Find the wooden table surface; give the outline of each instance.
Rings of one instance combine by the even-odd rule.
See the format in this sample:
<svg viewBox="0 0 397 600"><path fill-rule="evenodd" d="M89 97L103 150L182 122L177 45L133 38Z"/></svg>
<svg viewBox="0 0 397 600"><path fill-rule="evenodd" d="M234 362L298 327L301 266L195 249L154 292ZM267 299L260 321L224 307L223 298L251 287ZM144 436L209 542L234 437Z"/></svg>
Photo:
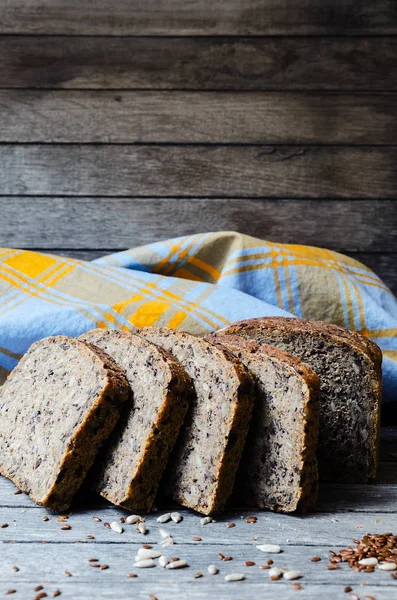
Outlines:
<svg viewBox="0 0 397 600"><path fill-rule="evenodd" d="M365 485L322 485L317 512L306 516L289 516L253 510L231 510L216 519L215 523L201 526L199 514L176 507L183 516L183 522L159 524L156 518L168 510L164 509L146 516L147 535L138 534L135 526L125 524L123 533L119 534L105 527L104 523L118 520L129 514L91 496L80 499L67 520L72 529L63 530L57 516L36 505L25 495L15 495L15 486L4 478L0 478L0 524L7 523L8 527L0 529L1 568L0 575L0 596L14 589L13 598L34 599L39 592L34 589L41 585L50 598L57 589L61 591L61 598L75 599L120 598L171 600L193 599L242 600L338 599L349 598L343 589L349 585L362 600L367 596L382 600L394 600L397 596L397 581L388 572L356 573L344 564L340 570L330 571L326 569L330 550L338 550L369 533L397 532L397 429L383 430L381 461L376 483ZM188 562L188 568L170 571L157 566L149 569L133 568L134 558L141 545L148 544L159 550L160 528L166 529L174 537L175 545L161 551L169 558L177 557ZM304 590L293 589L291 581L270 581L266 571L258 568L272 558L276 567L301 570L302 577L299 581ZM277 555L263 554L255 546L264 543L279 544L283 551ZM224 582L224 576L230 573L243 573L247 579L237 582ZM91 568L89 558L95 558L109 569ZM212 563L219 569L219 575L209 575L206 568ZM218 559L218 552L233 559L226 562ZM246 523L248 516L257 516L257 523ZM322 557L320 562L310 562L313 556ZM247 567L245 561L253 561L256 565ZM136 573L138 578L128 578L129 573ZM193 578L197 572L202 572L202 578ZM227 527L227 523L236 523L234 528ZM94 521L93 516L100 517L101 522ZM47 514L50 520L42 521ZM198 536L202 541L192 540ZM96 539L86 539L90 535Z"/></svg>

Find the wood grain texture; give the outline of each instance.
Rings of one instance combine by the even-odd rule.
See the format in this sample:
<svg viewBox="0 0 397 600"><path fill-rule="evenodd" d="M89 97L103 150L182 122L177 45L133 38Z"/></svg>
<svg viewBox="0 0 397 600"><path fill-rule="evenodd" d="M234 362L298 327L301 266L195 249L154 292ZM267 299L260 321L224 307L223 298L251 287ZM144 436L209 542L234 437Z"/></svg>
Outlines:
<svg viewBox="0 0 397 600"><path fill-rule="evenodd" d="M105 0L96 0L95 5L89 0L39 0L6 0L2 7L0 23L0 33L128 35L246 35L339 34L395 34L397 30L397 7L394 0L362 0L358 3L354 0L268 0L264 3L259 0L219 0L215 2L208 0L186 0L182 3L178 0L146 0L132 3L128 0L114 0L111 4Z"/></svg>
<svg viewBox="0 0 397 600"><path fill-rule="evenodd" d="M335 147L257 146L193 146L153 145L145 146L121 145L117 146L63 145L0 145L0 185L3 195L63 195L80 196L89 195L116 196L267 197L316 198L330 197L347 198L395 197L397 193L397 148L375 147L339 148Z"/></svg>
<svg viewBox="0 0 397 600"><path fill-rule="evenodd" d="M209 231L238 230L249 235L282 243L293 243L313 245L323 245L331 249L343 251L378 252L388 252L392 247L397 248L397 200L358 200L354 201L310 200L182 199L130 198L86 198L0 197L0 211L2 222L0 233L0 246L30 248L65 248L98 250L102 248L123 249L149 243L161 239ZM354 224L348 237L344 226L346 222Z"/></svg>
<svg viewBox="0 0 397 600"><path fill-rule="evenodd" d="M0 91L0 142L113 143L188 143L343 144L395 144L397 139L397 94L350 94L251 92L242 93L228 92L159 92L47 91Z"/></svg>
<svg viewBox="0 0 397 600"><path fill-rule="evenodd" d="M397 39L393 37L278 37L260 38L200 37L188 38L166 37L100 37L2 36L0 40L0 87L9 88L144 89L241 90L390 90L397 90Z"/></svg>

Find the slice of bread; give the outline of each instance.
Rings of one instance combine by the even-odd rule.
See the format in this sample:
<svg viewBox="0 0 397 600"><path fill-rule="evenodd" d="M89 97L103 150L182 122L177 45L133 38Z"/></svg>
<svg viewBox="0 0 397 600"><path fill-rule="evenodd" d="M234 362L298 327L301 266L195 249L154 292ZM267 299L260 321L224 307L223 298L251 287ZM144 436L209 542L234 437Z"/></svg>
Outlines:
<svg viewBox="0 0 397 600"><path fill-rule="evenodd" d="M102 442L109 436L120 414L120 406L128 397L130 389L123 373L115 363L101 351L72 338L58 336L44 339L32 345L5 382L0 395L0 473L10 479L36 502L59 512L66 510L84 479Z"/></svg>
<svg viewBox="0 0 397 600"><path fill-rule="evenodd" d="M113 503L135 511L147 511L151 508L171 450L176 440L187 410L192 391L191 381L179 362L169 353L137 335L114 330L95 329L83 335L79 339L95 345L110 355L124 371L132 391L132 402L125 406L118 425L93 470L94 487L98 493Z"/></svg>
<svg viewBox="0 0 397 600"><path fill-rule="evenodd" d="M195 396L189 408L184 427L176 448L170 468L166 485L175 500L183 505L194 509L204 514L209 514L221 509L232 492L235 476L242 454L253 406L253 381L248 371L231 353L204 340L187 333L164 328L141 328L137 333L156 344L172 352L182 364L191 378L195 389Z"/></svg>
<svg viewBox="0 0 397 600"><path fill-rule="evenodd" d="M266 343L287 351L296 356L309 365L319 376L321 381L320 404L320 417L318 455L320 480L353 483L363 483L375 476L378 456L381 391L381 367L382 355L378 345L359 334L335 325L292 318L276 317L266 317L238 322L220 331L219 334L234 334L247 338L252 338L261 344Z"/></svg>
<svg viewBox="0 0 397 600"><path fill-rule="evenodd" d="M249 432L237 479L243 490L243 498L248 504L279 512L306 511L314 509L318 490L318 474L316 454L319 416L319 393L320 381L317 375L306 365L286 352L267 345L260 345L252 340L246 340L239 336L215 334L206 338L216 343L220 343L237 356L255 377L255 403Z"/></svg>

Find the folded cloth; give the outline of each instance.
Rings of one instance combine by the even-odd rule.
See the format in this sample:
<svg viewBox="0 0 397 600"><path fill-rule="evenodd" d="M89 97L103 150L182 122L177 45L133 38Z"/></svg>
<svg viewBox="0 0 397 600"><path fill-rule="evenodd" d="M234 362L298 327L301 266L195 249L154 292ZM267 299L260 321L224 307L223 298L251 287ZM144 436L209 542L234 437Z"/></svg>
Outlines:
<svg viewBox="0 0 397 600"><path fill-rule="evenodd" d="M196 334L204 334L240 319L251 317L283 315L332 322L360 332L376 341L383 350L384 402L397 400L397 299L371 270L353 259L329 250L307 246L279 244L265 241L234 232L219 232L194 235L155 243L115 254L90 262L22 250L0 249L0 385L22 355L34 341L47 336L61 334L76 336L94 327L113 328L132 330L136 327L157 325L183 329Z"/></svg>

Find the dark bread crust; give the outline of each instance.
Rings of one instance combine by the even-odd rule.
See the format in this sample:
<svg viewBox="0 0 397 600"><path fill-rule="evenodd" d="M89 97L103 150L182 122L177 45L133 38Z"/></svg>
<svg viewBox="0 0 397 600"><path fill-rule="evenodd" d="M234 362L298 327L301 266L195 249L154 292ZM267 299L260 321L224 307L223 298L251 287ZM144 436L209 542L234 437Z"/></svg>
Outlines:
<svg viewBox="0 0 397 600"><path fill-rule="evenodd" d="M33 480L41 475L33 470L31 479L22 476L11 464L7 466L7 459L3 448L0 467L1 474L11 479L20 489L29 494L34 501L58 512L64 512L69 506L75 494L82 483L100 447L110 434L119 418L121 404L128 399L129 391L128 384L123 373L115 363L103 352L79 341L65 336L57 336L44 339L33 344L6 381L0 397L0 401L2 408L8 400L8 389L21 378L20 388L23 399L23 389L27 395L31 391L24 386L26 374L24 373L25 365L32 356L48 353L50 360L53 353L54 345L63 346L67 355L68 346L77 348L80 355L93 364L105 382L101 388L95 395L78 425L70 434L62 456L57 467L58 476L43 494L39 495L32 488ZM45 431L46 436L51 440L51 434L60 436L55 427ZM26 453L25 440L21 439L20 451ZM58 398L54 398L54 411L57 406ZM7 431L2 431L2 437L7 435ZM62 411L58 416L62 421Z"/></svg>
<svg viewBox="0 0 397 600"><path fill-rule="evenodd" d="M251 355L258 358L264 363L269 360L278 363L285 372L287 386L290 375L295 375L302 380L302 384L307 388L307 394L302 400L301 410L302 416L299 445L299 456L298 463L290 466L292 471L300 473L296 489L291 489L291 502L276 503L259 489L255 489L255 478L260 477L260 473L252 473L254 445L251 436L263 433L257 430L257 423L252 422L240 468L240 481L249 479L250 483L247 487L245 499L249 504L259 504L260 508L265 508L279 512L306 512L314 509L318 492L318 471L316 455L319 418L319 399L320 379L314 371L295 357L288 353L266 344L259 344L255 341L234 335L219 335L215 333L205 337L214 343L223 345L231 351L250 368L249 361ZM262 410L262 402L258 395L256 399L257 409ZM253 373L254 379L260 374Z"/></svg>
<svg viewBox="0 0 397 600"><path fill-rule="evenodd" d="M184 331L153 327L136 330L138 334L171 351L182 363L192 378L195 394L182 432L173 456L165 485L176 501L203 514L209 514L221 510L232 492L236 473L243 450L253 407L253 381L251 375L238 359L224 348L217 347L205 340L196 337ZM208 356L208 370L215 365L220 378L221 374L228 373L227 385L231 387L225 407L228 413L222 425L219 421L216 431L219 446L218 450L219 460L211 466L212 470L211 474L196 482L186 457L190 448L198 455L203 456L205 450L192 434L195 425L193 414L201 402L208 402L208 413L217 408L216 401L211 399L211 391L206 395L198 373L197 356ZM185 348L189 349L191 360L184 360L182 356ZM187 493L193 485L198 489L196 494ZM208 382L217 386L219 391L222 382ZM225 437L221 435L221 426L224 425ZM213 443L213 439L207 439L206 444Z"/></svg>
<svg viewBox="0 0 397 600"><path fill-rule="evenodd" d="M332 324L295 318L275 317L265 317L254 319L248 319L233 324L221 330L219 334L231 334L258 339L262 333L266 338L266 333L271 332L275 334L297 334L305 338L310 338L327 341L336 346L358 355L365 364L369 381L368 393L372 396L371 413L368 418L371 428L371 434L367 449L366 466L360 465L360 469L351 468L336 459L335 466L328 475L328 461L325 455L322 459L320 465L320 478L326 480L356 483L365 482L374 477L376 472L379 448L380 426L380 412L382 381L381 367L382 361L382 352L376 343L356 332L350 331L342 327ZM323 426L323 432L320 436L320 452L326 431ZM323 408L320 407L321 420L323 420L323 413L327 408L322 402ZM335 457L328 455L330 464ZM329 447L324 455L330 451ZM311 359L306 358L309 364Z"/></svg>
<svg viewBox="0 0 397 600"><path fill-rule="evenodd" d="M175 443L193 392L191 380L182 366L172 354L136 335L123 331L95 329L85 334L80 339L91 342L105 349L125 372L131 389L132 403L125 406L119 425L115 430L93 470L92 475L96 491L113 503L135 511L150 511L170 453ZM144 408L143 401L149 403L158 401L152 395L151 383L160 369L166 382L162 392L161 401L155 412L155 416L149 428L133 420L135 410L139 420ZM135 430L134 434L141 449L139 455L132 454L126 455L127 449L120 436L124 426L133 426ZM151 363L141 375L147 383L146 398L142 398L142 388L134 375L137 355L147 358ZM116 354L115 347L119 347L120 354ZM138 435L138 427L142 427L142 433ZM124 486L127 479L128 485Z"/></svg>

